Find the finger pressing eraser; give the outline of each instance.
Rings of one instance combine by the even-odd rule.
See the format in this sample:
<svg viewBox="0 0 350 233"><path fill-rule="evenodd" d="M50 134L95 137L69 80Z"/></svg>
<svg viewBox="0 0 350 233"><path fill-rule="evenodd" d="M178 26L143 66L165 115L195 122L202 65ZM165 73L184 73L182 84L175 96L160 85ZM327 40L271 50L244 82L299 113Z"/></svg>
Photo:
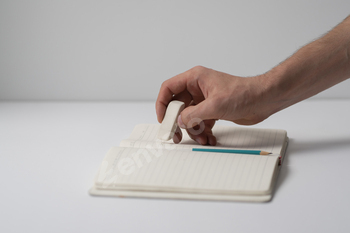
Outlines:
<svg viewBox="0 0 350 233"><path fill-rule="evenodd" d="M167 141L173 138L174 135L177 127L177 119L179 115L184 108L185 106L184 102L183 102L175 100L169 103L164 117L160 127L157 135L157 139L159 139L163 141Z"/></svg>

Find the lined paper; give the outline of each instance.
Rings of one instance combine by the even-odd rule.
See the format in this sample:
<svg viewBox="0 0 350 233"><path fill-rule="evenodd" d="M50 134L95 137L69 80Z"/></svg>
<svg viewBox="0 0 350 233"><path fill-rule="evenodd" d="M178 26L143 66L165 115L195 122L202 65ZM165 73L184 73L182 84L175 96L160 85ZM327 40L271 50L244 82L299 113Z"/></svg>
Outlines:
<svg viewBox="0 0 350 233"><path fill-rule="evenodd" d="M237 127L217 125L213 127L213 133L217 139L217 144L215 148L247 149L254 150L261 150L277 154L280 154L286 138L286 131L277 129L263 129L244 127ZM171 141L163 142L155 140L160 124L140 124L135 127L128 139L124 140L120 144L121 147L132 147L139 148L152 147L150 148L164 147L172 149L176 147L176 149L183 149L196 147L198 148L207 147L209 146L202 146L190 139L186 131L183 129L183 138L180 144L175 144Z"/></svg>
<svg viewBox="0 0 350 233"><path fill-rule="evenodd" d="M278 160L278 155L267 156L247 155L218 153L192 152L188 150L158 150L156 155L154 152L144 148L118 147L113 147L107 154L100 168L95 184L98 188L123 190L164 191L197 193L244 194L265 194L271 192L271 184L272 180Z"/></svg>
<svg viewBox="0 0 350 233"><path fill-rule="evenodd" d="M276 174L279 158L286 140L286 131L282 130L249 128L250 127L233 127L216 125L212 130L217 139L218 143L214 148L224 148L268 151L274 154L268 156L199 152L192 152L191 148L205 148L209 146L201 146L188 137L187 132L183 131L183 141L179 144L175 144L171 141L162 142L155 139L160 125L142 124L135 127L128 139L122 141L119 147L114 147L109 150L100 167L95 183L96 188L103 190L166 192L195 194L244 195L263 195L271 193L273 179Z"/></svg>

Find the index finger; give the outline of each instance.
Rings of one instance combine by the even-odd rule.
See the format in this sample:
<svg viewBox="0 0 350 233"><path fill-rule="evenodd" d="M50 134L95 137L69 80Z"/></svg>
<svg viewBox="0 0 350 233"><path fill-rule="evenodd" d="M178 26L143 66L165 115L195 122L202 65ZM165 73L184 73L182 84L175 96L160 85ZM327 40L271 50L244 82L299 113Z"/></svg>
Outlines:
<svg viewBox="0 0 350 233"><path fill-rule="evenodd" d="M162 122L166 109L169 103L172 99L174 95L178 94L186 90L187 86L187 72L178 75L163 82L160 89L156 102L156 111L158 122Z"/></svg>

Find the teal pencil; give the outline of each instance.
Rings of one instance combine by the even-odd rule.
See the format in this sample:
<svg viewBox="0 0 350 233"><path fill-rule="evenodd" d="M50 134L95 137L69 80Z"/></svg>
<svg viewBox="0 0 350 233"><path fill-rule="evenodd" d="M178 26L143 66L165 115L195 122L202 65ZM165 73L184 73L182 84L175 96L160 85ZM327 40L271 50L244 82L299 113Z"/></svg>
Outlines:
<svg viewBox="0 0 350 233"><path fill-rule="evenodd" d="M192 148L192 151L204 152L208 152L225 153L232 153L245 154L262 155L268 155L272 153L270 153L265 151L257 150L242 150L224 149L218 149L200 148Z"/></svg>

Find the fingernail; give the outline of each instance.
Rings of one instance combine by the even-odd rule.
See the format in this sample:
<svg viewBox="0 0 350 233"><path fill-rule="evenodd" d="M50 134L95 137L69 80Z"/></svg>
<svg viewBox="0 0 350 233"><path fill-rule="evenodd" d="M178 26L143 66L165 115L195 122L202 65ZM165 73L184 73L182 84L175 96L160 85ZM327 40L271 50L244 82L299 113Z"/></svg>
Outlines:
<svg viewBox="0 0 350 233"><path fill-rule="evenodd" d="M178 144L180 141L177 135L175 133L173 137L173 142L176 144Z"/></svg>
<svg viewBox="0 0 350 233"><path fill-rule="evenodd" d="M201 145L201 141L200 138L197 138L195 139L197 143Z"/></svg>
<svg viewBox="0 0 350 233"><path fill-rule="evenodd" d="M217 142L216 143L216 138L214 136L210 135L209 137L208 135L208 140L210 145L213 146L215 146Z"/></svg>
<svg viewBox="0 0 350 233"><path fill-rule="evenodd" d="M183 122L181 116L182 115L179 115L177 120L178 124L179 127L185 129L186 129L186 127Z"/></svg>

